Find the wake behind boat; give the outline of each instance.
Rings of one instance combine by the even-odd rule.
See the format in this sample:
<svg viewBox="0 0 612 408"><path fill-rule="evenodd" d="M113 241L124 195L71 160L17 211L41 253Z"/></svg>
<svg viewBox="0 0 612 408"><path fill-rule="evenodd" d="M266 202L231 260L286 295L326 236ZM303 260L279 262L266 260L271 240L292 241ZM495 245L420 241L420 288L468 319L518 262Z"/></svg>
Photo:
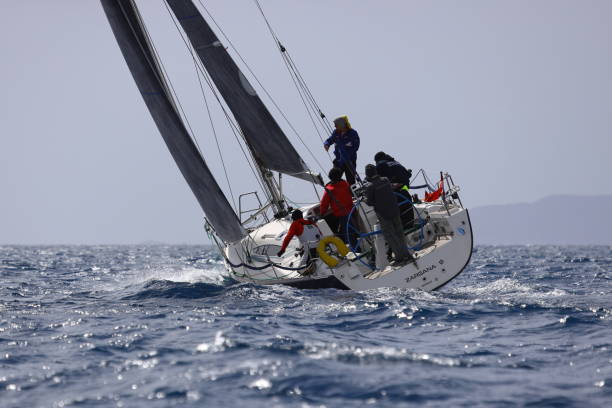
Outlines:
<svg viewBox="0 0 612 408"><path fill-rule="evenodd" d="M385 287L437 289L458 275L468 264L472 250L472 231L468 212L459 199L459 190L448 173L442 173L439 184L433 186L424 171L419 172L424 184L420 185L433 193L423 201L398 194L398 207L403 208L402 221L403 240L413 259L406 263L390 263L388 244L381 233L381 220L376 211L365 200L366 187L360 182L353 185L353 203L343 236L335 236L318 203L300 207L301 213L316 226L307 243L293 239L284 254L280 247L291 226L290 214L295 210L288 205L282 187L282 175L288 175L319 188L323 185L322 177L308 167L197 7L191 0L166 0L181 35L199 70L222 106L231 125L239 134L265 199L261 200L257 191L241 194L237 210L233 209L204 160L187 126L175 94L134 0L101 0L110 25L141 94L170 152L206 215L206 229L222 254L227 268L236 280L264 284L284 284L305 288L332 287L357 290ZM300 75L294 77L306 96L314 113L320 114L320 127L329 133L331 127L316 104ZM259 205L254 209L242 210L247 198L256 199ZM293 64L279 40L278 47L288 64ZM357 241L353 243L348 234L353 234ZM410 184L415 189L416 177Z"/></svg>

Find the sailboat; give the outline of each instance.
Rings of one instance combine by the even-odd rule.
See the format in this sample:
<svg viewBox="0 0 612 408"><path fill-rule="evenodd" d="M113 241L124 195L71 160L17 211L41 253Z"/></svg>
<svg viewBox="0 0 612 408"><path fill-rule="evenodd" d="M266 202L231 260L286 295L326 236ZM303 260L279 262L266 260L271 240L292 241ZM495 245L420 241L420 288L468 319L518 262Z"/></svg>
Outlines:
<svg viewBox="0 0 612 408"><path fill-rule="evenodd" d="M441 173L439 185L432 185L424 172L420 172L432 194L426 200L409 203L412 222L404 228L405 241L415 260L402 266L389 263L388 247L381 233L376 212L363 201L363 186L357 184L353 191L355 197L350 223L358 226L358 245L347 247L332 231L320 212L318 202L300 207L305 217L315 220L320 234L316 248L306 248L295 238L281 257L277 255L291 223L289 206L282 191L282 174L320 187L324 185L322 176L310 170L197 6L190 0L165 0L192 51L193 58L199 60L235 120L235 125L251 158L266 200L262 201L256 192L249 192L240 196L254 195L258 203L257 208L246 211L232 207L203 158L186 125L171 85L134 0L100 0L118 44L140 92L167 147L205 214L205 229L218 248L230 276L238 281L262 284L283 284L301 288L330 288L365 290L385 287L435 290L446 284L461 273L469 263L473 246L472 230L468 211L459 199L459 188L448 173Z"/></svg>

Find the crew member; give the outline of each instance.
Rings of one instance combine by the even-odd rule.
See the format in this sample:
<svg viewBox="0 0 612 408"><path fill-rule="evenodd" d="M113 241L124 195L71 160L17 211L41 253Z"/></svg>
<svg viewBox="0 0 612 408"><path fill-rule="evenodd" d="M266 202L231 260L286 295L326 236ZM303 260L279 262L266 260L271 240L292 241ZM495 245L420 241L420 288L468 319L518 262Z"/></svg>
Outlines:
<svg viewBox="0 0 612 408"><path fill-rule="evenodd" d="M409 187L411 176L412 178L412 169L407 169L392 157L384 152L380 151L374 157L377 173L382 177L387 177L392 184L399 184L403 187L404 186Z"/></svg>
<svg viewBox="0 0 612 408"><path fill-rule="evenodd" d="M279 257L283 255L288 245L293 237L297 236L303 246L304 251L307 255L310 249L314 248L321 237L321 234L317 226L315 221L304 219L302 211L298 209L293 211L291 216L292 222L286 236L283 241L281 248L277 255Z"/></svg>
<svg viewBox="0 0 612 408"><path fill-rule="evenodd" d="M347 116L341 116L334 120L335 129L331 135L324 143L325 150L328 151L330 146L334 144L334 152L335 158L333 162L334 166L342 170L345 175L348 182L351 185L355 184L355 178L358 177L356 171L357 152L360 144L359 134L351 126Z"/></svg>
<svg viewBox="0 0 612 408"><path fill-rule="evenodd" d="M400 206L400 215L403 225L408 228L412 227L414 220L414 213L412 203L412 198L409 191L410 181L412 174L412 170L406 168L398 162L391 156L380 150L374 157L376 164L377 173L382 177L388 178L392 186L393 190L397 193L396 198Z"/></svg>
<svg viewBox="0 0 612 408"><path fill-rule="evenodd" d="M324 193L320 203L320 211L322 218L323 216L333 232L346 242L348 231L349 237L348 243L353 249L356 242L355 232L353 228L347 229L347 223L349 220L349 215L353 206L353 200L350 188L348 182L342 179L343 170L335 167L329 171L330 182L326 184ZM331 214L327 214L331 206Z"/></svg>
<svg viewBox="0 0 612 408"><path fill-rule="evenodd" d="M383 235L394 255L394 260L391 265L399 266L413 259L407 247L400 218L400 212L390 183L387 178L379 176L374 165L368 164L365 169L367 183L366 186L366 203L374 209L378 218Z"/></svg>

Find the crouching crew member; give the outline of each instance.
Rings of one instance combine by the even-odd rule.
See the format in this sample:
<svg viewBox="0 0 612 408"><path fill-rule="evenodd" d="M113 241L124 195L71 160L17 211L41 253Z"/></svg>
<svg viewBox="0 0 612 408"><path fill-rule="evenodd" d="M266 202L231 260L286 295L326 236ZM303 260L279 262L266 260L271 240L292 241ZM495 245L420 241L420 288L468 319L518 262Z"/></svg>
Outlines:
<svg viewBox="0 0 612 408"><path fill-rule="evenodd" d="M353 248L356 242L356 232L350 227L348 231L349 237L349 242L346 242L347 238L347 223L349 220L349 215L353 206L353 200L351 191L348 182L341 178L343 171L335 167L329 171L330 182L326 184L324 193L320 203L320 213L325 219L333 232ZM331 214L327 214L330 208L331 208Z"/></svg>
<svg viewBox="0 0 612 408"><path fill-rule="evenodd" d="M374 157L377 173L382 177L386 177L393 184L399 184L403 187L409 187L411 176L412 178L412 170L406 168L398 162L391 156L380 150Z"/></svg>
<svg viewBox="0 0 612 408"><path fill-rule="evenodd" d="M316 251L316 247L321 237L321 233L317 226L315 221L304 219L302 211L298 209L293 211L291 216L292 222L285 238L284 239L280 250L277 254L279 257L283 255L292 238L297 236L303 247L304 255L310 255L311 250Z"/></svg>
<svg viewBox="0 0 612 408"><path fill-rule="evenodd" d="M357 175L356 170L357 152L360 145L360 141L358 133L351 126L347 116L342 116L334 120L335 129L331 135L324 143L325 150L328 151L330 146L334 144L334 152L335 158L333 162L334 166L342 170L345 175L348 182L351 185L355 184L355 179Z"/></svg>
<svg viewBox="0 0 612 408"><path fill-rule="evenodd" d="M378 218L383 235L394 255L394 260L393 265L401 265L413 259L407 247L400 218L400 212L390 183L387 178L379 176L374 165L368 164L365 169L366 177L366 203L374 209Z"/></svg>

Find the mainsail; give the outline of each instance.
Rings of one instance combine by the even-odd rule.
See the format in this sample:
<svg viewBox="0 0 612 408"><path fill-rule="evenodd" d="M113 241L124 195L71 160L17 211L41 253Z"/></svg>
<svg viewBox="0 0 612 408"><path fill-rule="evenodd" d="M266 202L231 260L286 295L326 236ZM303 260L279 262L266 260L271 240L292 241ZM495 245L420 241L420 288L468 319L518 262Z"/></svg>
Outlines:
<svg viewBox="0 0 612 408"><path fill-rule="evenodd" d="M265 168L313 182L320 182L320 178L309 171L306 165L246 78L191 0L166 0L170 6L188 37L194 49L241 128L248 147L259 165Z"/></svg>
<svg viewBox="0 0 612 408"><path fill-rule="evenodd" d="M169 89L143 27L137 10L133 0L100 0L124 57L142 96L170 152L217 234L226 242L234 242L246 235L245 231L189 135L172 99Z"/></svg>

